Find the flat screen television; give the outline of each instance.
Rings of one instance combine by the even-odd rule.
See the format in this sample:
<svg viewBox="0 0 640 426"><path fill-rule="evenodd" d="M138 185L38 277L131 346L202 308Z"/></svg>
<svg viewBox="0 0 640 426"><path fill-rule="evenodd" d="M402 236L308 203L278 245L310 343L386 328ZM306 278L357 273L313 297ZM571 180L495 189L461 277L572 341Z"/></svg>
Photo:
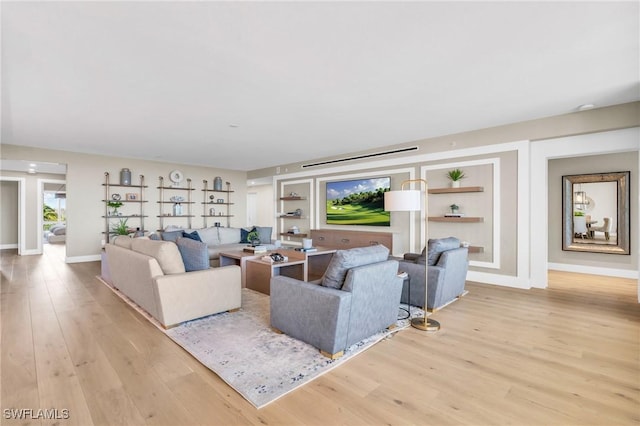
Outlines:
<svg viewBox="0 0 640 426"><path fill-rule="evenodd" d="M384 211L384 192L390 191L391 177L379 177L375 178L326 182L326 224L381 226L390 226L390 212Z"/></svg>

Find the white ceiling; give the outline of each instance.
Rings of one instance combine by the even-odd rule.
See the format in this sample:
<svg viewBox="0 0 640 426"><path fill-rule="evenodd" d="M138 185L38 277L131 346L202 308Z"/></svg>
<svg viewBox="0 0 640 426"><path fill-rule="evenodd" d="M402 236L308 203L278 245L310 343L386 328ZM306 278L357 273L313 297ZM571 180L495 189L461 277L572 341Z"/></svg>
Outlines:
<svg viewBox="0 0 640 426"><path fill-rule="evenodd" d="M437 136L572 112L581 104L594 103L597 107L639 100L639 2L226 2L6 2L1 3L2 43L2 143L247 170L320 158Z"/></svg>

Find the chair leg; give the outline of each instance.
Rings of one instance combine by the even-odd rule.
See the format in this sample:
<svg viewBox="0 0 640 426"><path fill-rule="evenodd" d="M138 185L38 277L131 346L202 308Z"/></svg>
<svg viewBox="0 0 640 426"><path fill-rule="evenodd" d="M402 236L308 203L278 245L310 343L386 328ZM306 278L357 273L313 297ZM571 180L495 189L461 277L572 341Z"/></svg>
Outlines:
<svg viewBox="0 0 640 426"><path fill-rule="evenodd" d="M605 232L605 238L608 242L610 240L610 236L609 232Z"/></svg>
<svg viewBox="0 0 640 426"><path fill-rule="evenodd" d="M340 351L334 354L331 354L325 351L321 350L320 349L320 353L324 356L329 358L333 360L337 359L343 356L344 355L344 351Z"/></svg>

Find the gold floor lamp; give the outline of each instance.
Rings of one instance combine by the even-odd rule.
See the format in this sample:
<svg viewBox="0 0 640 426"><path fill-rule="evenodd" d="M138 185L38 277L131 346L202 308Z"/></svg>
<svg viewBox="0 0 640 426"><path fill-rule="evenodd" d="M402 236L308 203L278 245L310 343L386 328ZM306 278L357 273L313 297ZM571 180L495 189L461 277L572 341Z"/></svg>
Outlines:
<svg viewBox="0 0 640 426"><path fill-rule="evenodd" d="M425 244L428 244L428 184L426 180L422 179L410 179L402 182L400 191L388 191L384 193L384 205L385 211L421 211L422 207L421 198L422 191L418 190L404 190L405 185L415 182L424 183L424 208L425 222L424 226L425 236ZM428 285L428 265L425 260L425 300L424 304L425 314L424 318L412 318L411 325L415 328L425 331L436 331L440 329L440 323L427 317ZM411 301L409 300L409 306Z"/></svg>

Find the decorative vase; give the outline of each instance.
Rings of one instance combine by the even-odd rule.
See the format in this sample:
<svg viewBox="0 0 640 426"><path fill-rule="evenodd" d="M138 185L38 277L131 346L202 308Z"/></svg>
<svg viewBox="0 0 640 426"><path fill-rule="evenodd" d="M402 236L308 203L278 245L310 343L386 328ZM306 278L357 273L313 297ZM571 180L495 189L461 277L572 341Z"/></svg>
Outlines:
<svg viewBox="0 0 640 426"><path fill-rule="evenodd" d="M451 187L454 188L459 188L460 186L460 181L458 180L454 181L451 181Z"/></svg>
<svg viewBox="0 0 640 426"><path fill-rule="evenodd" d="M127 168L123 168L120 172L120 185L131 185L131 171Z"/></svg>
<svg viewBox="0 0 640 426"><path fill-rule="evenodd" d="M214 178L213 185L213 189L216 191L222 191L222 184L223 182L221 177L218 176Z"/></svg>

